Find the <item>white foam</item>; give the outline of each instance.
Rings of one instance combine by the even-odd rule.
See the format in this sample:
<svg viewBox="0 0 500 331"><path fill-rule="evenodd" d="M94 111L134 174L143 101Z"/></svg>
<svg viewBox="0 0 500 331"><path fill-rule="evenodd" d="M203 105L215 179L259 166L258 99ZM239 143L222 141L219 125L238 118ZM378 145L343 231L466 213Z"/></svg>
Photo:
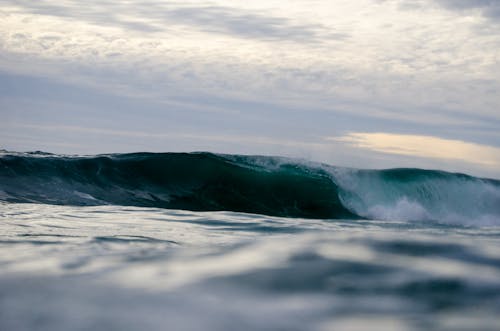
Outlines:
<svg viewBox="0 0 500 331"><path fill-rule="evenodd" d="M340 188L340 197L343 204L353 212L363 217L384 220L415 221L425 221L430 220L446 224L473 226L500 226L500 188L491 181L476 178L459 176L451 174L444 178L431 178L407 182L389 181L379 175L376 171L361 173L353 169L334 168L330 172L332 179Z"/></svg>
<svg viewBox="0 0 500 331"><path fill-rule="evenodd" d="M89 194L77 191L73 191L74 194L84 199L93 200L99 200Z"/></svg>
<svg viewBox="0 0 500 331"><path fill-rule="evenodd" d="M411 221L420 220L428 220L432 219L430 213L423 206L418 203L414 201L410 201L407 197L403 197L397 201L394 205L385 206L381 204L370 207L364 216L367 216L371 218L383 220L407 220Z"/></svg>

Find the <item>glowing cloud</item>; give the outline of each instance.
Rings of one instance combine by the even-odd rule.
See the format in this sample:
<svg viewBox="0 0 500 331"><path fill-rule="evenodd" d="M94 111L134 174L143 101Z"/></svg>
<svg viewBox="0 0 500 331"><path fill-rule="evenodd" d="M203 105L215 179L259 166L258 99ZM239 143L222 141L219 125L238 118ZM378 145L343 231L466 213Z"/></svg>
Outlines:
<svg viewBox="0 0 500 331"><path fill-rule="evenodd" d="M329 137L328 140L340 141L352 145L356 147L384 153L412 156L437 159L459 160L464 162L483 165L483 166L496 167L500 166L500 148L457 140L444 139L432 136L414 135L406 135L386 133L350 133L342 137Z"/></svg>

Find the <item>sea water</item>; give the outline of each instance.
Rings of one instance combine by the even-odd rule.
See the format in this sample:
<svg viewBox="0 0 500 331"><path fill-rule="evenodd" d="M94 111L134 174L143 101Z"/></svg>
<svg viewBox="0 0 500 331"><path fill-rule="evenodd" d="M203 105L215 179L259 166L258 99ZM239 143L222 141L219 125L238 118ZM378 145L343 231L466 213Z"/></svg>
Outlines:
<svg viewBox="0 0 500 331"><path fill-rule="evenodd" d="M498 181L442 172L413 169L395 169L376 171L346 169L280 158L224 156L205 153L185 154L130 154L81 157L3 152L0 161L0 330L498 330L500 323L500 191Z"/></svg>

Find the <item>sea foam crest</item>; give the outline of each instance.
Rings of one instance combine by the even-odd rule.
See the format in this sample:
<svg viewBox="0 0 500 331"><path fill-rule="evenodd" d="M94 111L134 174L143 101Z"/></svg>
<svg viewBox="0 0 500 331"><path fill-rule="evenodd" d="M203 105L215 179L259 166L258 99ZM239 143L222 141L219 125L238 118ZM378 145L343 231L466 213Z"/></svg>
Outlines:
<svg viewBox="0 0 500 331"><path fill-rule="evenodd" d="M347 208L360 216L373 219L390 220L422 220L437 221L450 224L475 225L500 225L500 186L497 181L477 178L461 174L456 174L438 171L415 169L359 170L338 168L331 171L333 180L338 184L341 200Z"/></svg>

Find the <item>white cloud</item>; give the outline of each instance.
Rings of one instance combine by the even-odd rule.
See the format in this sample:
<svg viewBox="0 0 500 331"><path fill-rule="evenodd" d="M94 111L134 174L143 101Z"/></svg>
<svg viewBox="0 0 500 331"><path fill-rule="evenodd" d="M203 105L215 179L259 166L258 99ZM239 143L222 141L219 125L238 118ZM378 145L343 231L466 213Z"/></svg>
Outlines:
<svg viewBox="0 0 500 331"><path fill-rule="evenodd" d="M179 126L192 128L198 125L201 131L224 131L226 127L242 127L247 123L248 131L266 130L268 137L282 142L296 136L292 143L314 136L323 136L329 124L334 134L352 131L408 131L421 135L439 135L464 140L484 140L487 144L500 146L500 91L500 34L483 34L477 26L489 26L491 10L485 5L465 15L459 10L449 10L449 3L424 0L415 2L395 0L377 1L370 0L329 2L297 0L285 3L277 0L236 2L227 0L170 2L166 1L87 1L84 6L77 0L53 1L5 0L0 6L0 71L15 75L32 75L63 83L89 87L109 95L138 98L143 102L140 108L123 107L123 112L135 113L134 121L122 124L132 131L141 123L140 114L161 105L166 109L164 117L157 111L158 121L172 120L173 109L179 109ZM182 116L188 112L197 113L202 109L212 114L215 127L205 130L193 116ZM0 95L9 106L0 109L0 116L14 117L15 97ZM116 114L104 101L97 106L102 110L102 118L111 121ZM295 125L274 130L268 128L292 116L298 121ZM27 88L21 93L24 100L34 92ZM308 129L297 129L301 122L309 123ZM337 123L333 114L345 118ZM69 109L60 105L60 113Z"/></svg>
<svg viewBox="0 0 500 331"><path fill-rule="evenodd" d="M416 135L409 135L385 133L350 133L342 137L330 137L326 140L338 141L347 143L359 148L385 153L436 159L442 159L459 161L489 167L495 169L500 168L500 148L457 140L445 139L430 136Z"/></svg>

